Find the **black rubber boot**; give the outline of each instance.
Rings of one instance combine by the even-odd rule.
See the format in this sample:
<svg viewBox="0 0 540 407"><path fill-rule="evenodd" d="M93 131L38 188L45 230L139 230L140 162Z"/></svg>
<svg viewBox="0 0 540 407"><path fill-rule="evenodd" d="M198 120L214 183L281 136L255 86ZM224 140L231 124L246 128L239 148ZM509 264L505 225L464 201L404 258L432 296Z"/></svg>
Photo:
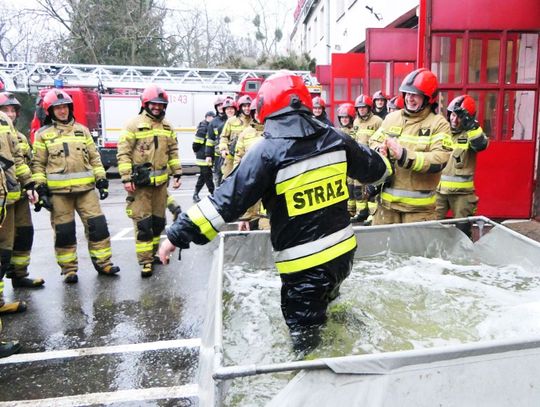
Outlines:
<svg viewBox="0 0 540 407"><path fill-rule="evenodd" d="M365 209L360 210L355 216L351 218L351 222L356 223L364 222L369 216L369 211L366 207Z"/></svg>
<svg viewBox="0 0 540 407"><path fill-rule="evenodd" d="M40 278L29 278L27 277L17 278L14 277L11 279L13 288L39 288L43 287L44 283L44 279Z"/></svg>
<svg viewBox="0 0 540 407"><path fill-rule="evenodd" d="M193 202L196 203L200 202L201 200L198 194L199 193L194 193L193 198Z"/></svg>
<svg viewBox="0 0 540 407"><path fill-rule="evenodd" d="M64 277L64 282L68 284L74 284L78 282L78 277L76 272L72 271L73 272L68 272Z"/></svg>
<svg viewBox="0 0 540 407"><path fill-rule="evenodd" d="M96 267L98 274L103 275L107 275L112 276L117 274L120 270L119 266L115 266L112 264L103 267L97 266Z"/></svg>
<svg viewBox="0 0 540 407"><path fill-rule="evenodd" d="M20 351L22 347L18 341L12 341L8 342L0 342L0 358L8 357L19 352Z"/></svg>
<svg viewBox="0 0 540 407"><path fill-rule="evenodd" d="M147 278L152 276L153 274L153 268L151 263L147 263L149 264L144 264L141 269L141 277L143 278Z"/></svg>

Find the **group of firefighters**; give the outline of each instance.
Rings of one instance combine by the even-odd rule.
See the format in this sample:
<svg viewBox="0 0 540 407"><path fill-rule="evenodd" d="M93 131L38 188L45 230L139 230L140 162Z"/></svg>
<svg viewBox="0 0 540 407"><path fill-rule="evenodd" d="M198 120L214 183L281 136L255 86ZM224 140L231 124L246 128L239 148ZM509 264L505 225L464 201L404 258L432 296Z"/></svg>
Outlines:
<svg viewBox="0 0 540 407"><path fill-rule="evenodd" d="M165 263L176 247L186 249L191 243L204 244L213 239L224 224L241 218L249 208L265 208L264 214L271 222L270 234L276 266L281 279L281 310L290 331L293 347L301 354L311 351L320 341L320 329L325 324L328 304L338 296L341 283L349 275L357 242L350 223L368 218L371 201L374 214L373 221L375 225L433 220L446 217L449 210L458 218L474 215L477 202L473 181L477 153L487 148L488 139L477 122L475 101L468 95L457 96L447 107L447 117L438 114L438 80L431 71L422 68L407 74L400 87L401 95L391 99L385 112L385 97L378 91L373 98L361 94L353 104L343 104L337 108L340 131L326 119L324 101L320 98L312 99L301 78L287 72L275 74L263 83L248 113L246 98L238 107L233 100L216 100L216 119L210 111L196 141L199 152L205 144L207 149L198 156L207 166L215 161L214 146L218 145L218 158L229 159L233 152L242 154L232 173L226 163L221 166L224 177L221 185L201 201L196 188L195 205L181 215L167 230L167 238L160 246L159 257ZM247 136L254 137L247 154L239 147ZM466 221L456 225L470 237L470 224ZM219 137L226 129L230 129L226 137ZM241 123L246 123L246 130L241 131Z"/></svg>
<svg viewBox="0 0 540 407"><path fill-rule="evenodd" d="M301 78L285 71L271 76L263 84L256 98L217 98L213 108L199 125L193 145L200 171L193 198L195 205L184 213L167 193L167 187L180 188L182 172L174 128L165 118L169 95L155 84L142 91L140 113L127 124L118 141L118 169L127 197L126 213L134 222L136 253L142 277L151 277L155 263L166 264L175 247L188 248L191 241L203 245L215 237L224 223L239 220L241 231L256 227L269 229L282 284L282 311L296 348L305 351L317 346L319 328L325 323L327 304L339 295L340 284L350 273L356 242L350 221L361 222L373 215L373 224L403 223L444 218L450 208L457 217L473 215L476 208L473 180L476 153L486 148L489 141L477 123L475 102L468 94L455 98L447 108L448 120L437 113L437 78L430 70L419 69L406 76L400 88L401 95L387 103L383 94L360 95L353 104L342 104L337 111L341 132L326 120L324 100L312 99ZM98 200L108 197L108 180L89 130L74 120L73 101L63 89L51 89L44 97L45 124L36 133L33 147L14 127L21 105L11 93L0 93L0 138L1 215L0 242L1 277L11 278L13 287L42 287L44 279L27 277L33 233L29 203L50 210L56 258L66 283L76 283L78 269L74 214L76 210L83 223L93 266L100 275L115 276L121 269L112 263L109 229ZM3 282L0 278L0 314L25 311L25 302L3 303ZM168 238L160 244L167 206L176 216L167 233ZM19 351L19 342L4 342L0 344L0 357ZM198 196L205 183L211 195L202 199ZM461 229L470 234L466 224Z"/></svg>

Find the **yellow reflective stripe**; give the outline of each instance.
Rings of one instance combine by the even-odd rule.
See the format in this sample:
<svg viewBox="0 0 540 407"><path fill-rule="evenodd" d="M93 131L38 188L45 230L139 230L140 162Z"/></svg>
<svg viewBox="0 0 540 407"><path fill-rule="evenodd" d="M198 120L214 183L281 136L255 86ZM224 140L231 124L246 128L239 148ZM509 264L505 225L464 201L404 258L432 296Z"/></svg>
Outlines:
<svg viewBox="0 0 540 407"><path fill-rule="evenodd" d="M42 142L35 141L33 145L34 150L35 149L38 149L45 150L45 144Z"/></svg>
<svg viewBox="0 0 540 407"><path fill-rule="evenodd" d="M78 178L63 180L47 180L47 185L50 187L65 187L74 186L87 185L95 182L95 177L93 176L91 177Z"/></svg>
<svg viewBox="0 0 540 407"><path fill-rule="evenodd" d="M160 236L155 236L154 238L153 236L153 241L152 241L154 246L157 245L159 245L160 241Z"/></svg>
<svg viewBox="0 0 540 407"><path fill-rule="evenodd" d="M107 248L94 250L89 250L90 257L99 259L110 258L112 255L112 251L110 247Z"/></svg>
<svg viewBox="0 0 540 407"><path fill-rule="evenodd" d="M199 228L201 233L209 240L211 240L216 237L218 232L213 226L209 220L204 216L201 210L198 205L194 205L186 212L192 222Z"/></svg>
<svg viewBox="0 0 540 407"><path fill-rule="evenodd" d="M100 166L96 167L93 167L93 172L95 176L105 175L106 171L105 171L104 167Z"/></svg>
<svg viewBox="0 0 540 407"><path fill-rule="evenodd" d="M56 255L57 262L60 264L63 264L73 262L77 260L77 253L75 252L71 253L63 254L59 255Z"/></svg>
<svg viewBox="0 0 540 407"><path fill-rule="evenodd" d="M311 170L284 181L276 184L276 194L280 195L286 192L286 191L300 187L310 183L319 181L325 178L334 177L338 175L346 174L347 168L347 162L340 162L340 163L329 165Z"/></svg>
<svg viewBox="0 0 540 407"><path fill-rule="evenodd" d="M167 205L176 204L176 202L173 196L169 195L168 194L167 201Z"/></svg>
<svg viewBox="0 0 540 407"><path fill-rule="evenodd" d="M441 181L440 183L440 187L442 188L455 189L473 189L474 187L474 182L472 181L459 182L445 181Z"/></svg>
<svg viewBox="0 0 540 407"><path fill-rule="evenodd" d="M425 197L403 196L394 195L385 191L381 192L381 199L388 202L395 203L403 203L408 204L414 206L424 206L431 205L435 204L436 200L436 196L434 195Z"/></svg>
<svg viewBox="0 0 540 407"><path fill-rule="evenodd" d="M30 169L27 164L22 164L17 166L16 165L16 170L15 172L17 177L26 173L31 173Z"/></svg>
<svg viewBox="0 0 540 407"><path fill-rule="evenodd" d="M4 281L2 280L0 280L0 295L3 294L4 288Z"/></svg>
<svg viewBox="0 0 540 407"><path fill-rule="evenodd" d="M119 143L129 140L135 139L135 134L128 131L124 131L120 134L119 139Z"/></svg>
<svg viewBox="0 0 540 407"><path fill-rule="evenodd" d="M279 272L283 274L296 272L320 265L338 257L352 250L356 247L356 237L353 235L347 239L331 247L311 255L297 259L288 261L276 262L276 266Z"/></svg>
<svg viewBox="0 0 540 407"><path fill-rule="evenodd" d="M21 196L21 192L19 189L18 191L14 191L8 192L7 196L7 200L10 201L15 200L19 200Z"/></svg>
<svg viewBox="0 0 540 407"><path fill-rule="evenodd" d="M483 134L483 131L481 127L476 128L478 129L474 129L467 132L468 139L470 139L474 138Z"/></svg>
<svg viewBox="0 0 540 407"><path fill-rule="evenodd" d="M130 163L120 163L118 166L119 171L126 172L131 172L132 170L132 164Z"/></svg>
<svg viewBox="0 0 540 407"><path fill-rule="evenodd" d="M45 182L47 179L44 173L41 173L37 172L32 175L32 180L36 182Z"/></svg>
<svg viewBox="0 0 540 407"><path fill-rule="evenodd" d="M142 131L138 131L134 133L136 139L140 139L157 136L158 137L162 136L163 137L175 137L175 134L169 130L155 129L150 129L152 130Z"/></svg>
<svg viewBox="0 0 540 407"><path fill-rule="evenodd" d="M153 251L153 245L152 241L148 242L137 242L136 245L136 253L151 252Z"/></svg>
<svg viewBox="0 0 540 407"><path fill-rule="evenodd" d="M150 177L151 183L157 184L160 183L164 182L168 180L168 174L167 173L157 176L152 176Z"/></svg>
<svg viewBox="0 0 540 407"><path fill-rule="evenodd" d="M414 161L414 163L411 169L413 171L421 171L424 165L425 161L425 157L424 153L420 152L416 152L416 157Z"/></svg>
<svg viewBox="0 0 540 407"><path fill-rule="evenodd" d="M180 160L178 159L172 159L170 160L169 160L167 165L171 167L175 166L179 166L180 164Z"/></svg>
<svg viewBox="0 0 540 407"><path fill-rule="evenodd" d="M30 261L30 256L28 255L24 256L23 255L19 256L12 256L11 259L11 263L12 265L21 266L25 266L29 265Z"/></svg>

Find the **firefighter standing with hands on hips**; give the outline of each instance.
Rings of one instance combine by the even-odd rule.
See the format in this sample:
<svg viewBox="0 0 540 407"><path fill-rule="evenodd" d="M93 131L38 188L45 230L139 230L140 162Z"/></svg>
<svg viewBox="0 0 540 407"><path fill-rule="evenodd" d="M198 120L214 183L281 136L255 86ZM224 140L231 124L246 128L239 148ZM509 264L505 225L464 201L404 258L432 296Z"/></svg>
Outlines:
<svg viewBox="0 0 540 407"><path fill-rule="evenodd" d="M24 193L20 193L20 185L17 190L10 195L20 195L19 199L6 207L7 211L13 211L13 217L10 213L0 232L0 259L3 272L11 281L14 288L35 288L42 287L44 283L43 278L29 278L28 268L30 261L30 254L33 242L34 230L28 196ZM20 112L21 104L11 92L1 92L0 97L0 110L7 115L15 126ZM31 147L25 135L17 131L16 135L19 147L28 170L31 163L32 155Z"/></svg>
<svg viewBox="0 0 540 407"><path fill-rule="evenodd" d="M169 170L172 175L174 189L178 189L181 185L182 170L179 158L176 133L170 123L165 120L166 109L169 102L168 94L160 87L155 85L149 85L141 95L141 108L138 116L129 121L119 140L117 157L119 170L124 189L128 192L126 213L133 220L136 239L136 251L138 262L141 267L141 277L150 277L153 273L153 265L159 261L155 257L159 244L160 236L165 227L165 212L167 201L167 187L169 179Z"/></svg>
<svg viewBox="0 0 540 407"><path fill-rule="evenodd" d="M55 246L56 258L66 283L78 283L78 269L76 227L74 213L78 213L84 226L91 260L98 273L104 275L114 275L121 270L111 262L112 255L109 230L106 219L100 207L99 200L93 188L99 189L99 199L104 200L108 195L108 180L93 139L88 128L75 121L72 98L62 89L52 89L43 97L43 107L46 113L45 125L36 132L33 148L32 171L41 204L51 211L51 223L55 233Z"/></svg>
<svg viewBox="0 0 540 407"><path fill-rule="evenodd" d="M387 115L381 126L370 140L370 147L377 149L389 157L394 164L395 173L391 180L382 188L379 205L373 221L374 225L385 224L406 223L433 220L437 218L435 209L436 197L435 191L439 183L441 173L449 158L451 150L450 127L444 117L435 113L437 104L438 82L436 76L430 71L421 67L406 76L399 89L404 98L405 108Z"/></svg>
<svg viewBox="0 0 540 407"><path fill-rule="evenodd" d="M302 79L288 71L281 71L267 78L258 92L257 114L260 122L264 124L264 139L256 143L241 160L240 164L215 192L182 214L167 230L168 239L162 242L159 253L164 262L176 248L187 249L190 243L205 244L212 240L226 223L236 219L261 198L270 218L271 228L270 234L275 256L275 262L281 278L281 308L296 350L307 352L319 343L319 330L326 320L326 313L329 302L337 297L340 285L350 272L357 242L348 215L346 178L348 174L366 183L382 182L391 170L389 162L376 152L364 146L359 146L353 139L313 118L311 96Z"/></svg>
<svg viewBox="0 0 540 407"><path fill-rule="evenodd" d="M470 95L461 95L452 100L447 109L447 117L451 127L453 151L447 165L442 172L440 183L437 189L437 197L436 208L438 219L444 219L450 208L455 218L462 218L472 216L476 213L478 198L475 193L474 184L474 175L476 167L477 153L485 150L488 146L489 141L476 119L476 103ZM456 226L471 238L471 226L469 222L459 222Z"/></svg>

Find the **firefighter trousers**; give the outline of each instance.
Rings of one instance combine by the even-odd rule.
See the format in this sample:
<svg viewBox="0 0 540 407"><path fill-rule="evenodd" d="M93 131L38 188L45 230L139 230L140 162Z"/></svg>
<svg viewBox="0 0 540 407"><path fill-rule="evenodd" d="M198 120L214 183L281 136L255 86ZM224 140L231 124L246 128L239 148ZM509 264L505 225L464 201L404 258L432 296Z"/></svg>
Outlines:
<svg viewBox="0 0 540 407"><path fill-rule="evenodd" d="M56 258L63 275L73 272L77 272L78 268L75 210L78 214L83 224L88 245L89 254L96 271L112 264L111 259L112 254L110 240L110 236L106 219L102 212L96 192L92 189L87 191L67 193L53 193L51 199L53 207L51 213L51 224L55 232L55 246Z"/></svg>
<svg viewBox="0 0 540 407"><path fill-rule="evenodd" d="M25 195L16 202L6 206L6 217L0 229L0 252L1 274L11 278L23 278L28 276L28 266L30 262L30 253L33 242L34 229L33 228L29 202Z"/></svg>
<svg viewBox="0 0 540 407"><path fill-rule="evenodd" d="M133 221L136 238L136 252L139 265L151 264L159 246L160 236L165 227L165 211L167 203L167 183L157 186L139 186L133 193L129 193L126 199L127 203L126 213Z"/></svg>
<svg viewBox="0 0 540 407"><path fill-rule="evenodd" d="M210 166L199 166L200 174L197 180L195 187L195 194L198 194L200 192L204 185L206 185L210 194L213 194L215 188L213 180L213 176L212 171Z"/></svg>
<svg viewBox="0 0 540 407"><path fill-rule="evenodd" d="M426 221L436 220L437 216L434 209L429 211L417 212L404 212L390 209L379 203L378 207L373 219L373 225L397 224L417 222Z"/></svg>
<svg viewBox="0 0 540 407"><path fill-rule="evenodd" d="M326 263L299 272L287 274L280 274L282 284L281 291L281 311L289 328L295 351L310 351L320 342L319 329L327 320L327 308L330 302L338 296L341 284L351 272L355 250L352 250Z"/></svg>

